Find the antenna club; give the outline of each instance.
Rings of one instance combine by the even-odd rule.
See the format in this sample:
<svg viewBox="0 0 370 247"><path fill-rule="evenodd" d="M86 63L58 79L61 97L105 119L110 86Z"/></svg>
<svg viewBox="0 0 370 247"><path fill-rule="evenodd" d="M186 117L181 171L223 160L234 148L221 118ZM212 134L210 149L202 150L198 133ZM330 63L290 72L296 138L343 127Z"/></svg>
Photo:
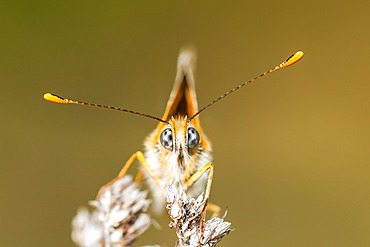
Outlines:
<svg viewBox="0 0 370 247"><path fill-rule="evenodd" d="M44 94L44 99L50 102L61 104L67 104L68 102L67 100L61 97L54 94L49 93L45 93L47 94Z"/></svg>
<svg viewBox="0 0 370 247"><path fill-rule="evenodd" d="M288 67L288 66L292 65L300 60L304 55L305 54L301 51L299 51L295 53L284 62L280 65L280 68Z"/></svg>

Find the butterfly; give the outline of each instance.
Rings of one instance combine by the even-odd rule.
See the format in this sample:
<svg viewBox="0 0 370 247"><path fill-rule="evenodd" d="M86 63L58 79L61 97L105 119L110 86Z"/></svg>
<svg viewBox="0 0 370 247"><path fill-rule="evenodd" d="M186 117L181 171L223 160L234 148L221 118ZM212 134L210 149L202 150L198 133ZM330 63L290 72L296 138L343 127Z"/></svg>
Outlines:
<svg viewBox="0 0 370 247"><path fill-rule="evenodd" d="M154 200L153 205L154 211L160 212L164 209L166 190L166 186L173 185L178 189L186 191L189 196L195 196L205 189L205 198L209 198L214 170L211 153L211 144L204 132L200 123L199 114L212 105L227 96L246 85L266 75L279 69L287 67L299 61L304 55L302 51L298 51L292 55L281 64L250 80L241 84L217 98L199 110L196 95L194 77L195 53L191 50L185 49L180 51L178 62L176 78L163 116L159 118L151 115L116 107L100 105L67 99L47 92L43 97L48 101L61 104L75 104L109 109L121 111L153 119L159 122L157 126L146 138L144 142L145 152L137 151L131 156L121 170L117 177L113 181L102 187L97 197L99 197L104 190L118 179L122 178L136 159L140 162L140 170L136 178L136 182L139 183L144 175L150 186ZM212 203L206 206L217 214L220 208Z"/></svg>

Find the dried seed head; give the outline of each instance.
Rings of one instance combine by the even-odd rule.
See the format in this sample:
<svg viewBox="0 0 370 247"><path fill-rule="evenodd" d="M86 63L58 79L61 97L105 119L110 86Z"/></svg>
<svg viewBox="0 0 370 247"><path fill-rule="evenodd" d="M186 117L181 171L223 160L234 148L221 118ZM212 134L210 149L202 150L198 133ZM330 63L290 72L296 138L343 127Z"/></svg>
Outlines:
<svg viewBox="0 0 370 247"><path fill-rule="evenodd" d="M224 217L220 218L217 217L207 221L203 227L203 222L202 217L207 204L208 198L204 198L203 194L196 199L191 198L189 199L184 191L179 191L173 186L169 186L167 189L167 203L166 207L169 215L173 221L170 224L170 228L174 227L178 238L176 246L181 247L185 246L192 247L214 247L225 235L229 233L231 223L227 222L224 222Z"/></svg>
<svg viewBox="0 0 370 247"><path fill-rule="evenodd" d="M133 183L131 176L124 176L105 189L99 199L90 203L97 209L90 214L87 209L80 209L72 222L72 238L76 244L82 247L125 247L132 246L133 242L150 226L150 217L145 213L150 204L150 200L146 200L147 192L139 190L137 184Z"/></svg>

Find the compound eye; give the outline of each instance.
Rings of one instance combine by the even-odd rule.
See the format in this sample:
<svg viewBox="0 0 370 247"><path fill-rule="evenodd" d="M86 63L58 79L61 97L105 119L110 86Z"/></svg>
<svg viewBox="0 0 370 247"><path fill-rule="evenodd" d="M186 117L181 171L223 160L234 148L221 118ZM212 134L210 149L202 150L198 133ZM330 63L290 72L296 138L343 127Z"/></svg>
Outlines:
<svg viewBox="0 0 370 247"><path fill-rule="evenodd" d="M160 141L162 146L166 149L170 151L172 151L173 147L173 139L172 130L170 128L166 128L168 129L163 130L160 136Z"/></svg>
<svg viewBox="0 0 370 247"><path fill-rule="evenodd" d="M188 148L191 149L195 148L199 143L199 134L197 130L195 128L191 127L188 130Z"/></svg>

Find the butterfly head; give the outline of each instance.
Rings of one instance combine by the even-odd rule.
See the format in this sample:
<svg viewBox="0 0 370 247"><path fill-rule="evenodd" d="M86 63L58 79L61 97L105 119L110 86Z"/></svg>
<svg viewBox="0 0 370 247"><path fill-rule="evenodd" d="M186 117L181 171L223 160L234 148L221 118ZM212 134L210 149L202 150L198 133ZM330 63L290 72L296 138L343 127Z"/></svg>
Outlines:
<svg viewBox="0 0 370 247"><path fill-rule="evenodd" d="M170 121L171 126L166 126L162 129L158 139L158 142L164 150L162 150L168 153L171 152L176 154L179 158L184 157L195 154L199 150L200 140L200 135L198 131L192 124L188 123L188 119L187 116L183 117L179 117L177 118L172 117Z"/></svg>

